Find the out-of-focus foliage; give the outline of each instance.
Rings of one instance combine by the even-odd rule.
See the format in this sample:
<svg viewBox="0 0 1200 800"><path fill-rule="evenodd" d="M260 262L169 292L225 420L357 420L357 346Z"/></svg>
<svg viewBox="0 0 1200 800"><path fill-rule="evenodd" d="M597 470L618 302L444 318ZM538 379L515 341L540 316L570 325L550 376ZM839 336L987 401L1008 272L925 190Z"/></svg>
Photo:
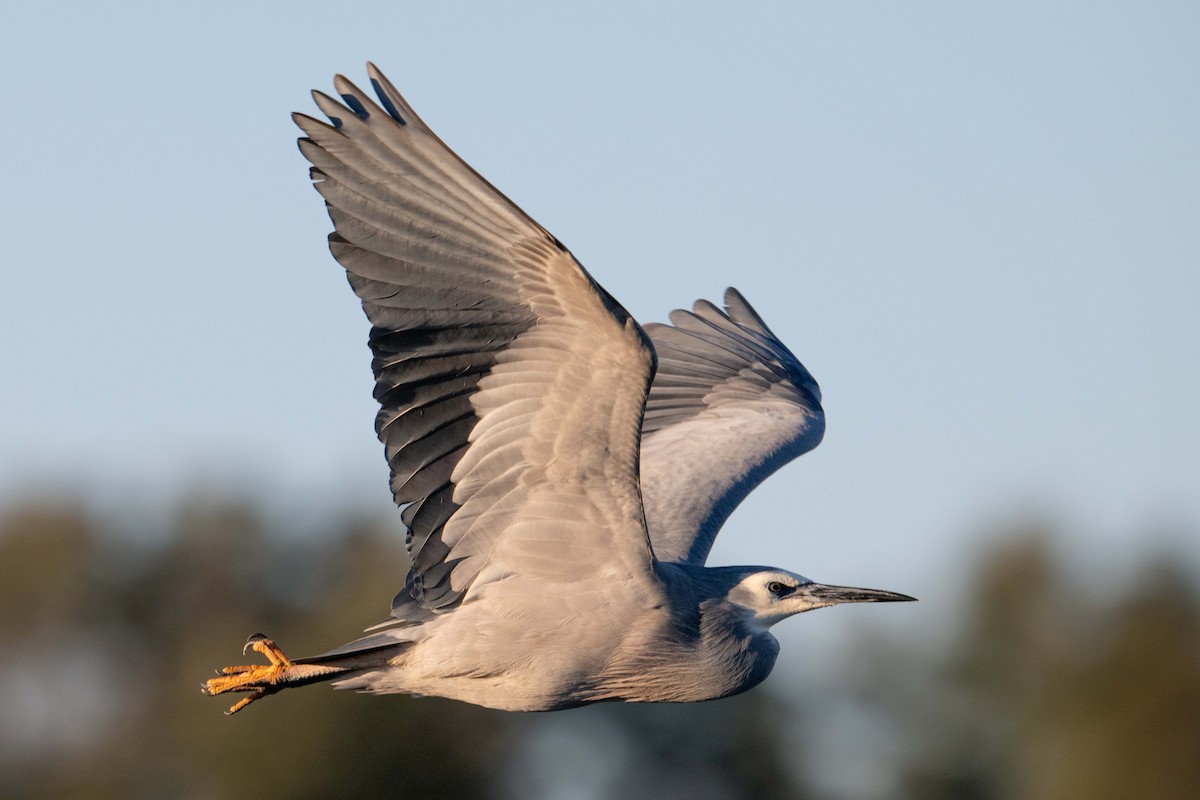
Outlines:
<svg viewBox="0 0 1200 800"><path fill-rule="evenodd" d="M982 558L951 634L915 643L876 629L848 654L836 686L789 685L785 668L763 689L714 703L685 706L603 706L551 714L508 714L438 699L360 696L319 686L283 692L228 720L221 713L231 700L202 697L198 686L214 666L242 662L239 644L251 631L266 631L296 656L318 652L347 640L381 617L405 567L400 535L385 525L349 519L314 539L287 536L246 504L188 506L157 536L104 533L90 515L72 507L31 506L0 514L0 796L81 798L173 797L660 798L906 797L911 798L1200 798L1200 601L1190 578L1165 559L1112 586L1076 586L1039 533L1003 537L1004 545ZM842 747L865 756L822 763L826 738L853 736L836 717L857 713L878 746Z"/></svg>
<svg viewBox="0 0 1200 800"><path fill-rule="evenodd" d="M935 800L989 799L1056 800L1200 798L1200 603L1193 580L1167 559L1152 562L1117 584L1081 584L1070 579L1052 554L1046 532L1015 534L982 559L956 633L944 650L922 655L898 643L875 650L855 676L851 697L877 707L902 739L897 778L899 796Z"/></svg>

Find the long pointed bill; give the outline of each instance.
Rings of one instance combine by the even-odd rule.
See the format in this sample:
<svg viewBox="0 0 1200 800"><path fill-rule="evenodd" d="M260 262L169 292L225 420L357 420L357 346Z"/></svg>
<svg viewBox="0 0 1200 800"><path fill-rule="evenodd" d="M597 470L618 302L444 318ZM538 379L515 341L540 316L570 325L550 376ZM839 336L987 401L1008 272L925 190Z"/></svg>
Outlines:
<svg viewBox="0 0 1200 800"><path fill-rule="evenodd" d="M801 586L798 590L804 592L821 603L832 604L867 602L887 602L916 601L914 597L898 593L875 589L837 586L814 583L806 586Z"/></svg>

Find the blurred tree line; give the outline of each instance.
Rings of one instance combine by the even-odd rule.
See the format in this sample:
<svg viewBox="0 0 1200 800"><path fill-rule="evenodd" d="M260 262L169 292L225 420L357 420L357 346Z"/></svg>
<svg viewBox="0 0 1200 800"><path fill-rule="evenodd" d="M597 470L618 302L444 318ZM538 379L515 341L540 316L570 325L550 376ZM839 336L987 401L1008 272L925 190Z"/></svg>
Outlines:
<svg viewBox="0 0 1200 800"><path fill-rule="evenodd" d="M728 700L690 706L604 706L552 714L507 714L434 698L366 697L319 687L283 692L228 720L220 713L231 701L202 697L198 685L216 666L244 662L238 650L245 635L264 630L294 656L316 653L354 637L360 627L381 620L405 569L401 537L391 521L343 520L328 535L310 540L289 536L249 504L200 503L180 509L164 530L137 537L115 533L82 509L33 503L0 515L0 797L120 798L401 796L415 798L788 798L856 796L821 776L812 736L796 730L837 732L828 716L864 707L887 733L885 747L837 770L886 772L874 795L903 798L1200 798L1200 606L1194 581L1167 559L1147 566L1128 582L1085 592L1073 584L1041 534L1012 537L981 559L952 634L927 647L874 631L849 651L836 688L788 685L782 670L762 689Z"/></svg>
<svg viewBox="0 0 1200 800"><path fill-rule="evenodd" d="M1195 578L1166 556L1149 562L1118 583L1072 580L1052 548L1050 531L1013 531L980 560L953 636L945 646L926 653L882 635L866 643L845 680L846 700L877 709L897 738L895 796L939 800L979 799L1074 800L1200 798L1200 605Z"/></svg>

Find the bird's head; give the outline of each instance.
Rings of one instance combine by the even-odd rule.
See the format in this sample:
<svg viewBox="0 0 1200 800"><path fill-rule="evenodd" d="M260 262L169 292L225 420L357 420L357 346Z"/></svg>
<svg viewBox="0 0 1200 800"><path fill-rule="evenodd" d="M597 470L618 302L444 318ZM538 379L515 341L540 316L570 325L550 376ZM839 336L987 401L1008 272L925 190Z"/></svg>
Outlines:
<svg viewBox="0 0 1200 800"><path fill-rule="evenodd" d="M728 591L727 601L747 611L750 623L765 629L794 614L843 603L912 601L916 599L907 595L881 590L820 584L800 575L779 569L764 569L749 573Z"/></svg>

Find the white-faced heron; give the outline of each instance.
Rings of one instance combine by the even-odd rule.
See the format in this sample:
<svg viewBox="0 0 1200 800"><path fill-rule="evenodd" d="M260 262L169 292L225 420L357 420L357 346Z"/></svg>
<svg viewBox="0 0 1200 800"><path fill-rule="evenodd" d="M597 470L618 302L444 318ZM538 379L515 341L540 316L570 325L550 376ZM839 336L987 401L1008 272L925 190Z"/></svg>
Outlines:
<svg viewBox="0 0 1200 800"><path fill-rule="evenodd" d="M395 502L402 507L412 567L386 621L368 635L320 656L292 661L259 633L246 644L268 658L270 664L227 668L204 686L207 693L249 692L230 712L279 689L332 679L337 686L371 692L437 695L504 710L555 710L601 701L683 702L725 697L753 687L769 675L779 650L769 627L790 615L840 603L912 600L900 593L825 585L776 567L705 567L716 533L739 502L769 474L821 442L824 420L818 384L735 289L726 290L724 311L705 301L670 314L671 325L640 325L589 275L564 246L447 148L373 64L367 67L378 102L340 75L334 81L342 102L314 91L315 102L331 124L297 113L293 118L305 135L298 143L335 226L329 244L370 319L378 434L386 449Z"/></svg>

